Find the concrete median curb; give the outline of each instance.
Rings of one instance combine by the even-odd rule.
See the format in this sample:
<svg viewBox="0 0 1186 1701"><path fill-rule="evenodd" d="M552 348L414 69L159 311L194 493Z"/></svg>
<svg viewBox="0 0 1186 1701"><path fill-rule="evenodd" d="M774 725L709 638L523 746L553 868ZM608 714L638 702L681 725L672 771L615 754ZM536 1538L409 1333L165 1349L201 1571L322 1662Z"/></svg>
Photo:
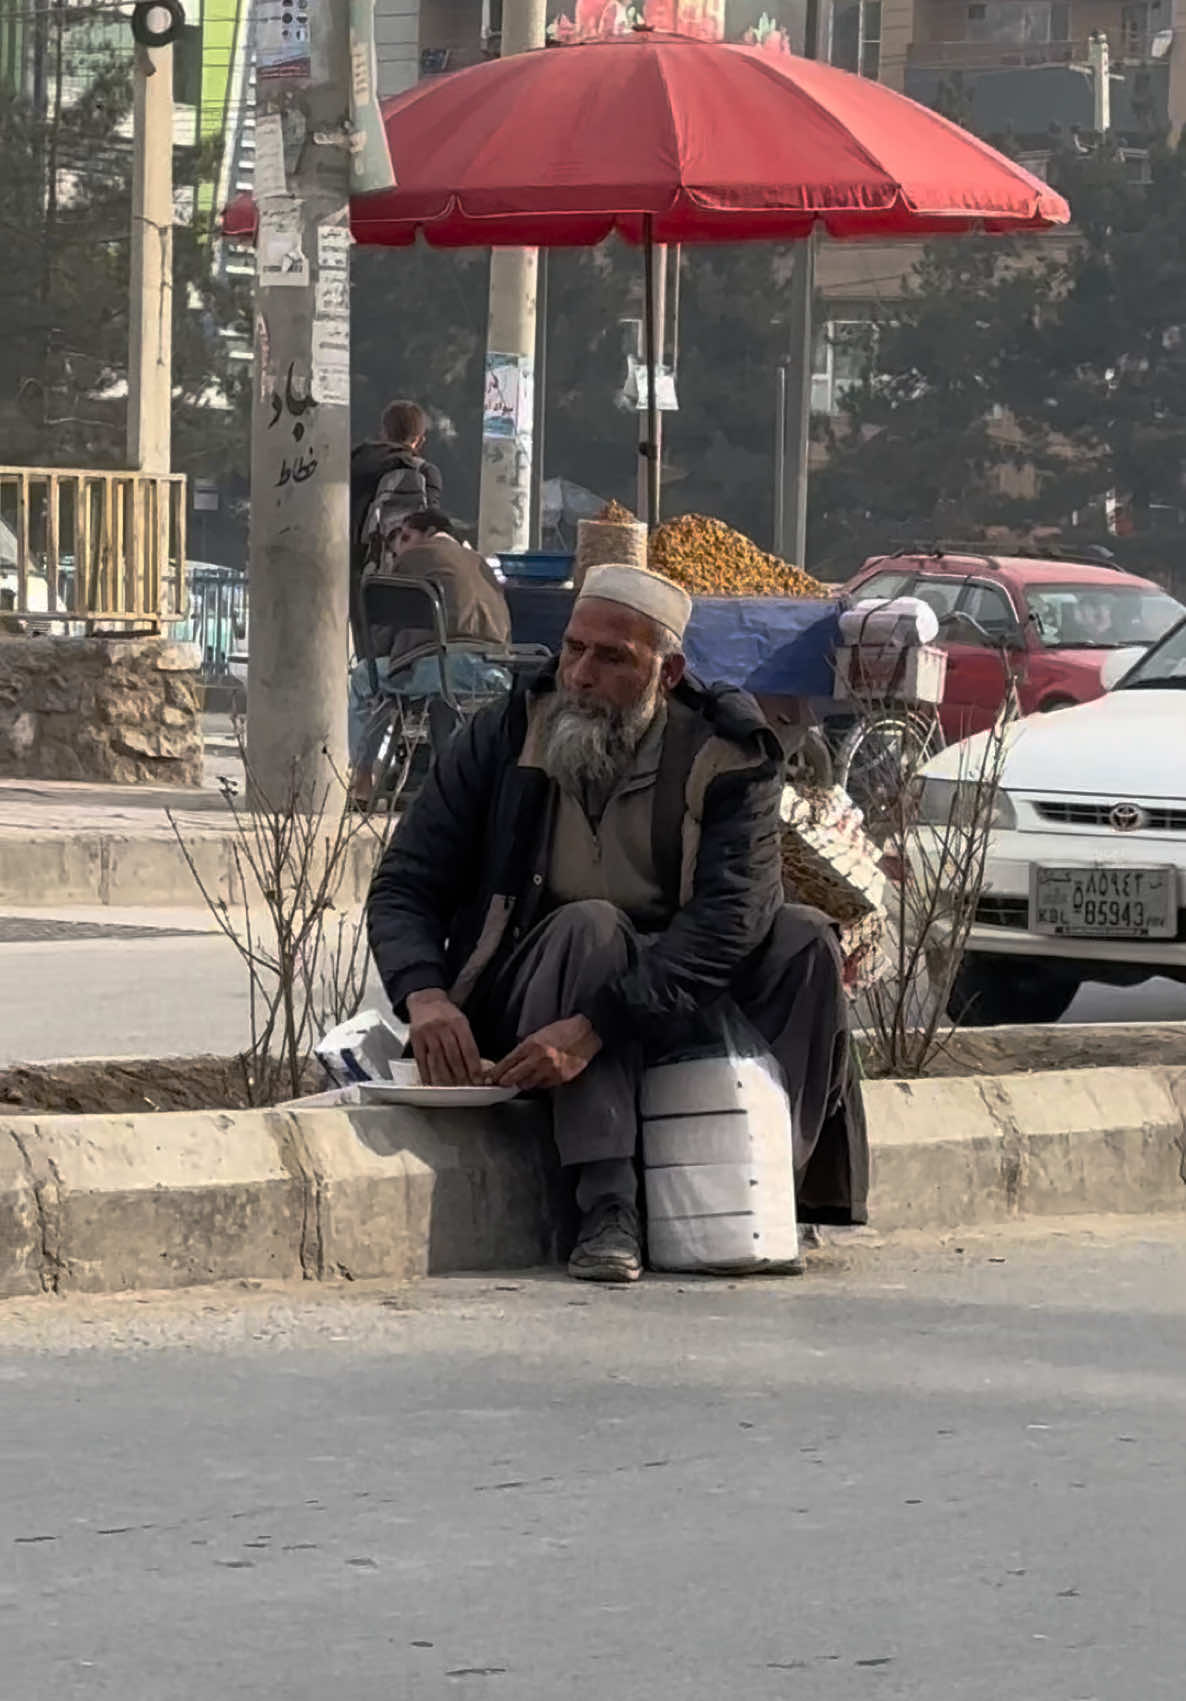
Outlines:
<svg viewBox="0 0 1186 1701"><path fill-rule="evenodd" d="M35 835L0 831L0 907L32 907L50 902L56 907L72 905L134 908L192 906L201 902L199 889L174 836L164 822L153 834L127 834L103 830ZM186 847L208 891L234 907L243 903L242 883L236 870L234 833L203 828L185 831ZM368 836L361 836L351 848L340 896L343 902L360 902L366 894L375 860L375 846ZM184 795L177 806L184 811Z"/></svg>
<svg viewBox="0 0 1186 1701"><path fill-rule="evenodd" d="M879 1229L973 1226L1023 1216L1168 1210L1186 1207L1186 1068L1098 1068L924 1081L874 1081L864 1087L874 1160L871 1219Z"/></svg>
<svg viewBox="0 0 1186 1701"><path fill-rule="evenodd" d="M236 1279L407 1279L431 1272L526 1267L555 1259L563 1199L545 1116L529 1105L512 1105L484 1114L351 1107L111 1116L12 1116L0 1119L0 1298L29 1293L171 1288ZM1141 1068L925 1081L876 1081L866 1085L874 1164L870 1219L878 1229L984 1226L1025 1215L1158 1211L1186 1209L1186 1068Z"/></svg>

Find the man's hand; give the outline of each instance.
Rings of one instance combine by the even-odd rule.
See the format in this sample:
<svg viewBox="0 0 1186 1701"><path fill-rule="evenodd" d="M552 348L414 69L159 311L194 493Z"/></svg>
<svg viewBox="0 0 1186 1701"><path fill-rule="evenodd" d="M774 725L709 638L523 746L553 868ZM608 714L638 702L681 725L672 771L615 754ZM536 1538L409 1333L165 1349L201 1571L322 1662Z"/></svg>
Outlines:
<svg viewBox="0 0 1186 1701"><path fill-rule="evenodd" d="M486 1074L468 1019L442 989L429 989L409 994L407 999L412 1047L423 1083L435 1086L464 1086L485 1084Z"/></svg>
<svg viewBox="0 0 1186 1701"><path fill-rule="evenodd" d="M558 1087L575 1080L602 1048L602 1042L586 1017L576 1016L552 1023L524 1039L495 1069L491 1078L494 1085L526 1091Z"/></svg>

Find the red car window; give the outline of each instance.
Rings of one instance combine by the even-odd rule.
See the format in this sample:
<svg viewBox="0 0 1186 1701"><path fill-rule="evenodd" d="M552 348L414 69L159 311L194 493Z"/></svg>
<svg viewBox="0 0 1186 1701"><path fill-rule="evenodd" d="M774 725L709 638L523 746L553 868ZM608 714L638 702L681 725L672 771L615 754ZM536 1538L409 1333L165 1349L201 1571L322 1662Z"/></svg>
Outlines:
<svg viewBox="0 0 1186 1701"><path fill-rule="evenodd" d="M954 611L965 585L965 580L944 579L921 575L910 593L932 608L940 620Z"/></svg>
<svg viewBox="0 0 1186 1701"><path fill-rule="evenodd" d="M1000 639L1016 633L1021 625L1008 594L999 586L973 582L968 585L961 611L977 622L990 636Z"/></svg>
<svg viewBox="0 0 1186 1701"><path fill-rule="evenodd" d="M877 598L891 598L903 593L914 577L914 573L899 571L878 572L854 590L854 600L869 600Z"/></svg>

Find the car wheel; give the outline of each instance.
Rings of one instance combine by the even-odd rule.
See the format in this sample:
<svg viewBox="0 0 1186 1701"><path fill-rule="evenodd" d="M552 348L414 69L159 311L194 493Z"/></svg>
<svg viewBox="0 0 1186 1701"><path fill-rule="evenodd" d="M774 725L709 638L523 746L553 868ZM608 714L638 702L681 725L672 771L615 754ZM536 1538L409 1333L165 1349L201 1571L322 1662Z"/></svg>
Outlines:
<svg viewBox="0 0 1186 1701"><path fill-rule="evenodd" d="M1044 701L1040 706L1040 713L1047 713L1053 712L1076 706L1078 706L1075 699L1067 697L1057 697Z"/></svg>
<svg viewBox="0 0 1186 1701"><path fill-rule="evenodd" d="M947 1017L967 1027L977 1027L1010 1024L1040 1024L1057 1022L1066 1012L1078 991L1079 981L1050 968L1033 964L1025 959L993 958L969 954L965 957L954 980L947 1004Z"/></svg>

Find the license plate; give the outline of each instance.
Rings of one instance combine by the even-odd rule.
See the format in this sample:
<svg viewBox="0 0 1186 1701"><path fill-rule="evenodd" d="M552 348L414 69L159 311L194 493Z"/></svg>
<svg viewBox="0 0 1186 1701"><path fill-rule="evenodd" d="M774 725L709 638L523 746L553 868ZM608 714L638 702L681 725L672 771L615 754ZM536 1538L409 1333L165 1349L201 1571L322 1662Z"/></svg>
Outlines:
<svg viewBox="0 0 1186 1701"><path fill-rule="evenodd" d="M1176 870L1172 867L1038 867L1034 870L1031 895L1031 931L1049 935L1100 938L1150 939L1175 937L1177 930Z"/></svg>

